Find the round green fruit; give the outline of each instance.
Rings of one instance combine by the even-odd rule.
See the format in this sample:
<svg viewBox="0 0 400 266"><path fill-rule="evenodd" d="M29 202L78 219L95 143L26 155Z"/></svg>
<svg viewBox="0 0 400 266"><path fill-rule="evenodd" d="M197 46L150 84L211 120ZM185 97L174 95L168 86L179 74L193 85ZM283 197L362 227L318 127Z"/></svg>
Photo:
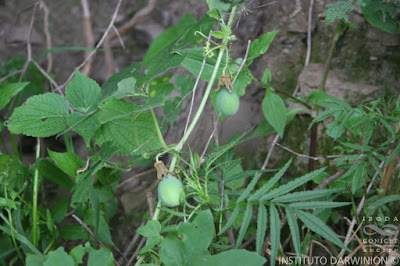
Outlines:
<svg viewBox="0 0 400 266"><path fill-rule="evenodd" d="M177 206L179 205L181 201L181 197L183 193L183 185L180 180L179 180L175 177L171 175L167 177L163 178L161 182L158 185L158 196L164 206L173 207Z"/></svg>
<svg viewBox="0 0 400 266"><path fill-rule="evenodd" d="M223 114L229 116L229 115L233 115L238 111L239 107L239 99L238 95L234 92L230 93L226 88L224 88L217 94L216 99L216 106L219 111Z"/></svg>

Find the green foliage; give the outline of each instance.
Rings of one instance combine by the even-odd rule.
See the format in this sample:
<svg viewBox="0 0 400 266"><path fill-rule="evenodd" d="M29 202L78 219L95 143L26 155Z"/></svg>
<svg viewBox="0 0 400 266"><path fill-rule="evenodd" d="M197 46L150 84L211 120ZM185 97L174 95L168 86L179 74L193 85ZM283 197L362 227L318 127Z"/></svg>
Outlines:
<svg viewBox="0 0 400 266"><path fill-rule="evenodd" d="M286 123L286 114L287 112L286 107L281 97L272 92L271 88L268 88L262 103L262 109L265 117L268 122L278 133L282 138Z"/></svg>
<svg viewBox="0 0 400 266"><path fill-rule="evenodd" d="M344 0L340 0L334 3L328 4L327 5L327 10L324 11L323 14L325 16L326 24L328 25L338 20L348 24L350 23L348 16L348 12L349 14L355 8L353 4L348 1Z"/></svg>
<svg viewBox="0 0 400 266"><path fill-rule="evenodd" d="M47 93L41 95L30 97L24 105L15 109L12 115L7 122L7 126L11 133L16 134L24 134L28 136L41 137L48 137L56 134L64 130L67 124L68 108L67 104L64 98L58 94L54 93Z"/></svg>
<svg viewBox="0 0 400 266"><path fill-rule="evenodd" d="M384 31L394 34L398 34L400 30L399 20L395 17L400 13L400 2L396 0L391 1L385 0L371 1L373 0L360 0L361 9L368 22L372 25Z"/></svg>

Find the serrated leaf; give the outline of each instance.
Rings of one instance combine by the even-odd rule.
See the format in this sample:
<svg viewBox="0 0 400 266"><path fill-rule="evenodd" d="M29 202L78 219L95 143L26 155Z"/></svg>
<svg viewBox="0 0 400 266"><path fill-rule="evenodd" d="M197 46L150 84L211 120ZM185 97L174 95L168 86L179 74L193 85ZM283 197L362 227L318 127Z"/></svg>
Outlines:
<svg viewBox="0 0 400 266"><path fill-rule="evenodd" d="M287 184L281 186L273 190L261 198L260 201L265 201L269 199L277 197L287 193L302 185L307 182L321 174L321 173L325 171L326 167L314 171L287 183Z"/></svg>
<svg viewBox="0 0 400 266"><path fill-rule="evenodd" d="M262 255L262 247L263 245L266 232L268 219L267 214L267 210L264 204L260 203L259 205L258 212L257 224L256 243L256 250L259 255Z"/></svg>
<svg viewBox="0 0 400 266"><path fill-rule="evenodd" d="M316 201L312 201L310 202L298 202L289 204L290 207L294 209L311 209L324 208L322 209L329 208L335 208L349 205L352 203L346 202L336 202Z"/></svg>
<svg viewBox="0 0 400 266"><path fill-rule="evenodd" d="M254 59L267 52L269 46L273 40L278 31L274 31L263 34L259 39L258 39L251 43L248 55L248 60L247 58L246 64L249 65L253 62Z"/></svg>
<svg viewBox="0 0 400 266"><path fill-rule="evenodd" d="M114 266L113 258L113 254L112 253L109 249L105 248L101 248L98 250L90 249L89 251L89 255L87 265L90 266L97 266L101 265L106 266Z"/></svg>
<svg viewBox="0 0 400 266"><path fill-rule="evenodd" d="M334 22L337 20L341 20L345 22L345 23L349 23L348 14L350 12L355 8L353 4L347 1L343 0L339 0L339 1L325 5L327 6L327 10L324 11L323 14L325 17L326 21L326 25L330 25L329 24Z"/></svg>
<svg viewBox="0 0 400 266"><path fill-rule="evenodd" d="M311 214L304 211L298 210L294 210L298 217L304 224L304 225L312 231L320 235L325 238L329 241L344 249L349 250L341 241L337 235L337 234L332 231L328 226L317 217Z"/></svg>
<svg viewBox="0 0 400 266"><path fill-rule="evenodd" d="M75 264L73 259L65 252L63 247L60 247L54 251L49 252L49 254L45 257L47 257L43 264L43 266L48 266L59 265L61 264L67 266L74 266Z"/></svg>
<svg viewBox="0 0 400 266"><path fill-rule="evenodd" d="M77 185L75 191L72 196L71 202L71 206L72 205L76 203L82 203L86 202L89 198L91 191L93 187L93 183L94 179L92 175L90 175L85 178L78 184Z"/></svg>
<svg viewBox="0 0 400 266"><path fill-rule="evenodd" d="M383 205L387 205L385 204L390 203L396 201L400 201L400 194L395 194L397 195L392 195L386 196L370 204L369 203L368 209L371 210L375 209Z"/></svg>
<svg viewBox="0 0 400 266"><path fill-rule="evenodd" d="M84 165L84 161L77 155L74 153L61 153L48 150L48 153L50 157L53 161L62 171L71 176L76 177L76 170L80 168Z"/></svg>
<svg viewBox="0 0 400 266"><path fill-rule="evenodd" d="M253 208L251 204L252 203L248 203L246 207L240 228L238 236L236 243L236 247L239 247L241 244L243 240L249 226L251 218L252 218L252 212Z"/></svg>
<svg viewBox="0 0 400 266"><path fill-rule="evenodd" d="M80 73L78 69L75 70L75 76L72 81L68 83L65 93L68 101L74 109L84 113L86 113L96 108L100 98L101 89L99 85L93 80Z"/></svg>
<svg viewBox="0 0 400 266"><path fill-rule="evenodd" d="M162 147L157 137L157 133L152 116L146 112L137 112L141 107L131 102L114 99L110 99L100 106L102 114L100 121L103 125L101 127L96 133L95 140L100 146L108 142L117 148L117 155L132 155L137 150L142 153L152 152Z"/></svg>
<svg viewBox="0 0 400 266"><path fill-rule="evenodd" d="M280 245L280 236L281 226L279 214L277 209L274 205L270 205L270 228L271 242L271 246L270 251L271 249L270 258L270 266L274 266L276 261L275 260L278 254L278 249Z"/></svg>
<svg viewBox="0 0 400 266"><path fill-rule="evenodd" d="M97 112L87 114L83 114L78 112L75 112L69 115L67 119L68 126L69 126L71 130L77 133L84 138L87 147L91 146L90 145L90 142L92 138L100 127L101 125L99 118L101 114L97 110Z"/></svg>
<svg viewBox="0 0 400 266"><path fill-rule="evenodd" d="M7 122L7 126L11 133L16 134L22 134L35 137L48 137L56 134L62 131L66 128L67 123L68 107L64 98L58 94L54 93L48 93L29 97L25 104L16 108Z"/></svg>
<svg viewBox="0 0 400 266"><path fill-rule="evenodd" d="M271 179L260 188L251 196L249 197L249 201L258 200L274 186L283 175L286 171L290 165L292 161L292 159L290 159Z"/></svg>
<svg viewBox="0 0 400 266"><path fill-rule="evenodd" d="M240 210L240 206L238 205L237 204L233 212L231 213L229 221L227 222L223 228L219 231L218 235L222 235L225 231L231 227L235 221L238 215Z"/></svg>
<svg viewBox="0 0 400 266"><path fill-rule="evenodd" d="M292 242L297 256L300 257L301 253L300 234L298 224L293 212L290 208L285 208L286 215L287 219L291 234Z"/></svg>
<svg viewBox="0 0 400 266"><path fill-rule="evenodd" d="M8 84L3 87L0 88L0 110L4 108L10 101L15 95L16 95L30 83L28 82L20 82L16 83L12 83Z"/></svg>
<svg viewBox="0 0 400 266"><path fill-rule="evenodd" d="M221 0L207 0L208 9L211 11L216 10L218 11L220 17L223 17L227 12L230 9L231 5L230 3L225 2Z"/></svg>
<svg viewBox="0 0 400 266"><path fill-rule="evenodd" d="M317 198L320 198L329 195L333 193L344 191L344 188L336 188L332 189L327 189L317 190L305 191L289 193L282 196L280 196L270 201L272 202L283 202L302 201L309 200Z"/></svg>
<svg viewBox="0 0 400 266"><path fill-rule="evenodd" d="M247 187L240 196L237 201L237 204L243 201L244 200L248 197L250 193L254 188L257 183L258 179L258 172L256 172L251 182L249 183Z"/></svg>
<svg viewBox="0 0 400 266"><path fill-rule="evenodd" d="M271 125L278 133L282 138L286 123L286 107L281 97L272 92L271 88L268 88L262 103L262 107L263 113L266 119Z"/></svg>

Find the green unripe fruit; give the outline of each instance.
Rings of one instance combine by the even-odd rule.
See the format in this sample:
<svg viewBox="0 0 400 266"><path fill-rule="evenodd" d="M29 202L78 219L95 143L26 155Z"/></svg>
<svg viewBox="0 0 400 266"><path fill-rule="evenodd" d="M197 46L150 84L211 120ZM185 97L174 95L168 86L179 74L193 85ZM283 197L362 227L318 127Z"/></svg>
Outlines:
<svg viewBox="0 0 400 266"><path fill-rule="evenodd" d="M162 179L162 180L158 185L158 196L164 206L173 207L177 206L180 204L182 193L183 195L183 185L180 180L173 176L169 175L168 177Z"/></svg>
<svg viewBox="0 0 400 266"><path fill-rule="evenodd" d="M239 107L239 99L238 95L234 92L230 93L226 88L224 88L217 94L216 99L216 106L219 111L223 114L228 116L234 114L238 111Z"/></svg>

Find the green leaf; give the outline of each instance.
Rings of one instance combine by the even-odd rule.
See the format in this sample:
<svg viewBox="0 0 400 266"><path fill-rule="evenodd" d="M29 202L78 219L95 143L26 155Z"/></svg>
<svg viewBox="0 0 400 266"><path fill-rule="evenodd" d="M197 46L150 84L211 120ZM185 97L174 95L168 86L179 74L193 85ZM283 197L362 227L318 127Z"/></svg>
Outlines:
<svg viewBox="0 0 400 266"><path fill-rule="evenodd" d="M73 259L65 252L63 247L60 247L54 251L49 252L45 261L44 262L43 266L66 265L64 266L74 266L75 264Z"/></svg>
<svg viewBox="0 0 400 266"><path fill-rule="evenodd" d="M262 82L263 86L266 86L271 82L272 78L271 72L269 68L266 68L266 69L263 74L262 78Z"/></svg>
<svg viewBox="0 0 400 266"><path fill-rule="evenodd" d="M73 259L75 263L75 265L78 265L83 263L82 259L85 254L89 249L90 251L90 246L87 242L85 246L81 245L76 246L71 250L69 254Z"/></svg>
<svg viewBox="0 0 400 266"><path fill-rule="evenodd" d="M247 187L240 196L237 201L237 204L241 202L246 199L249 195L250 193L254 188L257 183L258 179L258 172L256 172L252 180Z"/></svg>
<svg viewBox="0 0 400 266"><path fill-rule="evenodd" d="M231 6L231 4L221 0L207 0L207 4L209 9L208 13L212 12L216 9L218 11L219 17L219 18L212 16L217 19L224 16L230 8ZM211 13L210 16L214 14L212 13Z"/></svg>
<svg viewBox="0 0 400 266"><path fill-rule="evenodd" d="M262 255L262 247L264 242L267 226L268 219L267 214L267 210L264 204L260 203L259 205L258 212L257 224L256 243L256 250L259 255Z"/></svg>
<svg viewBox="0 0 400 266"><path fill-rule="evenodd" d="M290 207L296 209L311 209L324 208L322 209L329 208L335 208L349 205L352 203L346 202L336 202L316 201L312 201L310 202L298 202L289 204Z"/></svg>
<svg viewBox="0 0 400 266"><path fill-rule="evenodd" d="M183 246L181 240L180 242L177 236L168 235L162 242L161 245L160 258L161 262L165 264L166 265L184 265L184 255Z"/></svg>
<svg viewBox="0 0 400 266"><path fill-rule="evenodd" d="M280 238L281 224L279 214L277 209L274 205L270 205L270 226L271 242L271 246L270 251L271 249L270 260L270 265L273 266L275 265L275 258L277 257L278 253L278 249L280 245Z"/></svg>
<svg viewBox="0 0 400 266"><path fill-rule="evenodd" d="M143 93L137 90L135 86L136 84L136 79L132 77L130 77L128 78L122 79L121 81L117 83L118 90L117 88L117 90L113 95L115 98L120 99L130 96L134 97L135 96L139 96L143 95Z"/></svg>
<svg viewBox="0 0 400 266"><path fill-rule="evenodd" d="M152 116L146 112L137 112L141 107L131 102L114 99L110 99L100 106L103 113L100 122L103 124L96 134L95 139L96 143L100 146L108 142L117 148L117 155L131 155L139 150L142 154L152 152L161 148L161 143L157 137L157 133Z"/></svg>
<svg viewBox="0 0 400 266"><path fill-rule="evenodd" d="M74 183L67 174L66 174L47 160L42 160L38 163L38 167L40 174L40 176L43 177L48 180L65 188L70 191L74 185Z"/></svg>
<svg viewBox="0 0 400 266"><path fill-rule="evenodd" d="M257 253L242 249L236 249L232 250L229 250L212 256L208 255L202 256L195 260L188 265L199 266L211 266L209 265L223 266L242 265L261 266L265 264L265 258L261 257ZM180 265L175 263L170 265Z"/></svg>
<svg viewBox="0 0 400 266"><path fill-rule="evenodd" d="M233 85L235 92L239 95L237 96L242 96L245 94L245 90L248 85L250 85L253 79L253 77L250 71L247 66L244 66L240 73L239 73L238 77Z"/></svg>
<svg viewBox="0 0 400 266"><path fill-rule="evenodd" d="M7 155L0 155L0 183L3 184L7 184L9 183L11 178L15 176L17 174L18 166L16 162L11 156Z"/></svg>
<svg viewBox="0 0 400 266"><path fill-rule="evenodd" d="M236 243L236 247L240 247L241 244L243 240L249 226L252 216L253 207L252 207L251 203L248 203L246 207L240 228L238 236Z"/></svg>
<svg viewBox="0 0 400 266"><path fill-rule="evenodd" d="M89 251L88 264L86 265L91 266L97 266L101 265L108 266L114 266L113 257L113 255L109 249L104 248L100 248L99 250L90 249Z"/></svg>
<svg viewBox="0 0 400 266"><path fill-rule="evenodd" d="M292 159L290 159L272 178L254 193L249 199L249 201L259 200L262 196L266 194L278 181L283 175L286 171L290 165L292 161Z"/></svg>
<svg viewBox="0 0 400 266"><path fill-rule="evenodd" d="M281 186L273 190L261 198L260 201L264 201L280 196L289 192L309 181L314 178L318 176L325 171L326 167L311 172L305 175L287 183L287 184Z"/></svg>
<svg viewBox="0 0 400 266"><path fill-rule="evenodd" d="M6 199L2 197L0 197L0 207L4 208L8 208L17 209L16 203L15 201L10 199Z"/></svg>
<svg viewBox="0 0 400 266"><path fill-rule="evenodd" d="M92 175L90 175L83 179L83 180L81 183L77 184L74 194L72 195L71 204L71 205L77 203L82 203L86 202L89 198L91 191L93 187L93 183L94 179Z"/></svg>
<svg viewBox="0 0 400 266"><path fill-rule="evenodd" d="M67 124L68 107L63 97L54 93L48 93L35 96L33 96L28 99L24 105L15 109L12 115L7 122L8 129L14 134L22 134L35 137L48 137L56 134L64 130Z"/></svg>
<svg viewBox="0 0 400 266"><path fill-rule="evenodd" d="M89 235L83 228L80 224L76 224L72 225L67 225L60 228L59 232L61 237L65 240L89 240Z"/></svg>
<svg viewBox="0 0 400 266"><path fill-rule="evenodd" d="M325 238L329 241L344 249L349 250L341 241L337 235L337 234L332 231L328 226L317 217L307 212L306 212L299 210L294 210L298 217L304 224L304 225L312 231L320 235Z"/></svg>
<svg viewBox="0 0 400 266"><path fill-rule="evenodd" d="M378 172L379 176L383 178L383 173L381 168L376 160L370 155L367 156L369 157L367 157L369 161L376 171Z"/></svg>
<svg viewBox="0 0 400 266"><path fill-rule="evenodd" d="M152 220L148 220L150 221L147 221L146 225L142 226L137 229L137 233L148 238L155 237L159 236L161 231L161 225L158 221Z"/></svg>
<svg viewBox="0 0 400 266"><path fill-rule="evenodd" d="M3 87L0 88L0 110L4 108L9 103L12 98L16 95L30 83L28 82L20 82L16 83L12 83L8 84Z"/></svg>
<svg viewBox="0 0 400 266"><path fill-rule="evenodd" d="M282 196L277 197L270 201L273 202L285 202L302 201L314 199L323 197L329 195L333 193L344 191L344 188L336 188L332 189L327 189L317 190L305 191L289 193Z"/></svg>
<svg viewBox="0 0 400 266"><path fill-rule="evenodd" d="M365 17L369 23L375 27L392 34L398 34L400 29L399 23L395 20L389 12L385 12L381 10L373 8L372 7L371 9L369 5L361 5L361 9Z"/></svg>
<svg viewBox="0 0 400 266"><path fill-rule="evenodd" d="M300 257L301 253L300 233L299 230L298 224L293 212L290 208L285 208L286 215L287 219L291 234L292 242L297 256Z"/></svg>
<svg viewBox="0 0 400 266"><path fill-rule="evenodd" d="M95 109L98 102L99 102L100 98L101 89L99 85L93 80L80 73L78 69L75 70L75 76L72 81L68 83L65 91L67 99L73 108L81 112L86 113L90 111Z"/></svg>
<svg viewBox="0 0 400 266"><path fill-rule="evenodd" d="M371 210L375 209L383 205L387 205L385 204L390 203L396 201L400 201L400 194L395 194L397 195L392 195L386 196L376 201L371 204L369 204L368 209Z"/></svg>
<svg viewBox="0 0 400 266"><path fill-rule="evenodd" d="M324 17L325 15L326 25L328 25L338 20L341 20L346 23L350 23L348 17L348 13L352 11L355 8L353 4L347 1L343 0L339 0L339 1L325 5L327 6L327 11L326 9L323 13Z"/></svg>
<svg viewBox="0 0 400 266"><path fill-rule="evenodd" d="M69 115L67 121L69 128L84 138L87 147L91 146L90 145L90 142L92 138L95 134L97 130L101 127L101 122L100 124L99 118L101 114L98 111L93 113L84 114L77 112L75 112Z"/></svg>
<svg viewBox="0 0 400 266"><path fill-rule="evenodd" d="M213 217L210 210L206 210L199 213L193 221L192 223L180 223L177 230L179 235L183 236L182 240L181 240L185 258L189 262L195 257L206 252L209 245L210 245L215 234L214 222Z"/></svg>
<svg viewBox="0 0 400 266"><path fill-rule="evenodd" d="M204 52L202 48L190 48L179 51L185 57L181 64L181 65L195 76L199 75L202 64L204 57L203 52ZM200 78L205 81L209 81L210 79L216 64L216 56L210 58L207 57L204 66L203 71ZM220 66L217 72L217 78L222 74L223 66ZM226 58L225 53L222 59L222 62L225 62Z"/></svg>
<svg viewBox="0 0 400 266"><path fill-rule="evenodd" d="M235 221L238 215L240 210L240 206L238 205L237 204L233 212L231 213L229 221L227 222L223 228L219 231L218 235L222 235L225 231L231 227Z"/></svg>
<svg viewBox="0 0 400 266"><path fill-rule="evenodd" d="M281 97L273 93L271 89L268 88L262 103L262 108L265 118L278 133L282 138L286 123L286 113L287 113L285 104Z"/></svg>
<svg viewBox="0 0 400 266"><path fill-rule="evenodd" d="M255 132L254 131L254 136L267 135L275 132L274 128L271 125L267 120L262 120L259 124ZM303 110L303 108L286 108L286 125L288 125L294 118L297 114L299 112Z"/></svg>
<svg viewBox="0 0 400 266"><path fill-rule="evenodd" d="M48 153L50 157L57 166L64 172L69 175L73 177L77 177L76 171L84 165L84 161L77 155L74 153L61 153L52 151L48 149Z"/></svg>
<svg viewBox="0 0 400 266"><path fill-rule="evenodd" d="M269 46L273 40L278 31L274 31L263 34L259 39L258 39L251 43L248 55L248 58L245 64L250 65L253 61L254 59L267 52Z"/></svg>

